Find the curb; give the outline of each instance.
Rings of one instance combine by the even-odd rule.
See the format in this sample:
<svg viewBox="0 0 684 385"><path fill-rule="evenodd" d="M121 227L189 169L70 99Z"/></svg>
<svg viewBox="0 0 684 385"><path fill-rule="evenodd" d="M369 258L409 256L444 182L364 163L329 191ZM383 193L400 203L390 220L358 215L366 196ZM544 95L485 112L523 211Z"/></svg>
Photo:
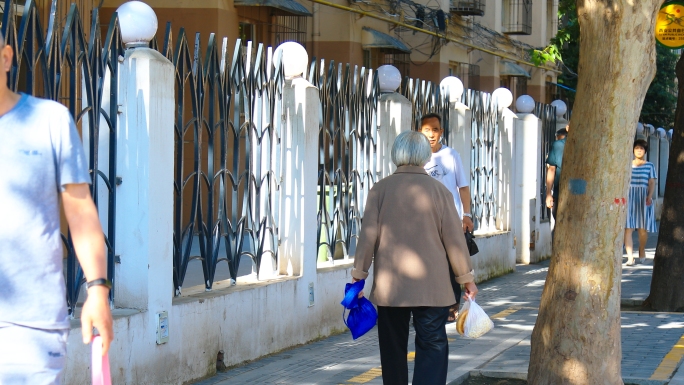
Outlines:
<svg viewBox="0 0 684 385"><path fill-rule="evenodd" d="M458 383L456 379L448 383L448 385L460 385L468 379L472 377L484 377L502 379L508 379L527 380L527 372L510 372L500 371L478 370L473 370L458 378ZM627 385L674 385L678 383L666 380L654 380L642 378L623 377L623 382Z"/></svg>
<svg viewBox="0 0 684 385"><path fill-rule="evenodd" d="M621 298L621 303L620 301L621 306L642 306L644 301L644 299L640 298Z"/></svg>

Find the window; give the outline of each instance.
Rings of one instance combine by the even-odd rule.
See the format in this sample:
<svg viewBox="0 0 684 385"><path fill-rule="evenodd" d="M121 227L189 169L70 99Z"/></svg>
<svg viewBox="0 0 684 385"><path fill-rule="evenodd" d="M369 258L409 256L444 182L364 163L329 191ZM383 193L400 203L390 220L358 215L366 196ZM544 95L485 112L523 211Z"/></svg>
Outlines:
<svg viewBox="0 0 684 385"><path fill-rule="evenodd" d="M555 37L557 32L559 19L558 14L558 0L547 0L547 26L546 39L549 40L554 37Z"/></svg>
<svg viewBox="0 0 684 385"><path fill-rule="evenodd" d="M458 77L463 83L465 89L479 90L479 84L480 70L479 66L472 64L459 62L449 61L449 75Z"/></svg>
<svg viewBox="0 0 684 385"><path fill-rule="evenodd" d="M306 28L307 30L306 16L300 16L284 15L283 12L271 7L259 7L237 6L239 22L239 35L243 42L251 41L255 44L262 43L266 46L270 46L275 47L281 43L287 41L295 41L305 46L306 40Z"/></svg>
<svg viewBox="0 0 684 385"><path fill-rule="evenodd" d="M502 11L503 9L502 21L503 19L502 31L504 34L515 35L530 35L532 31L532 0L504 0Z"/></svg>
<svg viewBox="0 0 684 385"><path fill-rule="evenodd" d="M527 94L527 77L511 76L502 76L500 79L500 85L501 87L509 89L513 95L514 102L520 96Z"/></svg>
<svg viewBox="0 0 684 385"><path fill-rule="evenodd" d="M399 71L402 76L402 78L410 76L410 54L398 50L383 48L373 48L364 50L364 57L363 61L364 67L375 69L382 65L389 64L395 66Z"/></svg>

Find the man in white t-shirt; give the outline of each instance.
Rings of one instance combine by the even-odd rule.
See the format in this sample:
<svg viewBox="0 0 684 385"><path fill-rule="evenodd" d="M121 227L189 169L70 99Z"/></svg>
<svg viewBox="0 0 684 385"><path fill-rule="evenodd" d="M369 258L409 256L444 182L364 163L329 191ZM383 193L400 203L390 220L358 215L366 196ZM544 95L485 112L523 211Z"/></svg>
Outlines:
<svg viewBox="0 0 684 385"><path fill-rule="evenodd" d="M438 180L447 187L453 196L455 205L463 225L462 232L472 231L474 227L472 220L469 184L469 174L464 172L460 156L457 151L440 143L444 131L441 125L441 115L430 113L421 117L421 132L428 138L432 152L431 160L423 167L429 175ZM461 287L455 280L454 274L451 274L452 288L457 301L450 309L448 322L453 322L457 319L461 295Z"/></svg>
<svg viewBox="0 0 684 385"><path fill-rule="evenodd" d="M445 145L442 145L440 141L444 131L441 125L441 118L438 114L432 113L424 115L421 119L421 131L428 139L430 143L432 151L432 156L430 160L424 167L427 173L434 178L438 180L450 190L454 198L455 205L463 223L463 231L469 230L472 231L474 227L470 210L471 203L470 199L469 180L469 174L464 172L460 156L456 150Z"/></svg>

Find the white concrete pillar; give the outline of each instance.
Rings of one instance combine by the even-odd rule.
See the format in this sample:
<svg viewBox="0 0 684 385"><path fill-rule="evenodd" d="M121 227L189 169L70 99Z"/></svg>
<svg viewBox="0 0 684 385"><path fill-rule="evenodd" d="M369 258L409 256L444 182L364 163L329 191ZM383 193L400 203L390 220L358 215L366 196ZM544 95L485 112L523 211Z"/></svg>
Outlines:
<svg viewBox="0 0 684 385"><path fill-rule="evenodd" d="M515 220L513 228L516 241L516 262L527 264L531 263L531 255L530 248L536 239L536 224L538 220L539 205L538 198L539 169L540 121L534 114L518 114L518 118L515 122L514 135L514 173L513 177L514 183L514 214Z"/></svg>
<svg viewBox="0 0 684 385"><path fill-rule="evenodd" d="M554 133L559 130L565 128L568 123L569 123L568 120L567 120L562 117L557 117L556 124L556 128L554 132Z"/></svg>
<svg viewBox="0 0 684 385"><path fill-rule="evenodd" d="M303 78L297 78L286 82L283 93L283 127L281 133L281 172L279 230L280 237L279 256L279 273L293 276L304 276L307 282L313 284L316 277L317 257L317 207L318 145L320 106L318 89ZM302 293L308 294L308 289L303 288Z"/></svg>
<svg viewBox="0 0 684 385"><path fill-rule="evenodd" d="M174 123L174 65L157 51L146 48L127 49L120 71L119 92L120 113L118 117L117 158L118 173L123 183L117 187L116 228L117 234L116 249L122 263L116 265L115 307L147 310L150 324L155 326L157 313L170 310L173 293L172 269L173 205ZM145 335L144 344L156 340L155 335Z"/></svg>
<svg viewBox="0 0 684 385"><path fill-rule="evenodd" d="M653 164L657 174L660 167L660 139L657 130L655 134L652 134L647 137L648 151L647 160ZM656 183L655 190L653 194L654 200L660 196L659 191L659 183Z"/></svg>
<svg viewBox="0 0 684 385"><path fill-rule="evenodd" d="M394 92L390 93L385 93L381 95L378 103L378 113L377 123L378 127L377 144L377 159L376 182L392 174L397 169L391 158L391 150L396 138L401 132L411 130L412 120L412 109L411 102L401 94Z"/></svg>
<svg viewBox="0 0 684 385"><path fill-rule="evenodd" d="M460 102L450 103L449 116L450 146L457 151L461 158L463 169L468 175L470 181L472 142L472 112L467 106Z"/></svg>
<svg viewBox="0 0 684 385"><path fill-rule="evenodd" d="M670 143L666 136L665 138L660 138L659 148L660 146L659 154L659 158L660 168L656 171L658 171L658 175L659 195L660 197L664 196L669 163L670 147Z"/></svg>
<svg viewBox="0 0 684 385"><path fill-rule="evenodd" d="M496 221L496 230L507 231L512 231L513 215L514 215L512 207L514 196L513 187L514 163L514 128L516 115L510 109L504 109L499 124L499 148L501 152L499 161L498 184L498 201L500 204Z"/></svg>

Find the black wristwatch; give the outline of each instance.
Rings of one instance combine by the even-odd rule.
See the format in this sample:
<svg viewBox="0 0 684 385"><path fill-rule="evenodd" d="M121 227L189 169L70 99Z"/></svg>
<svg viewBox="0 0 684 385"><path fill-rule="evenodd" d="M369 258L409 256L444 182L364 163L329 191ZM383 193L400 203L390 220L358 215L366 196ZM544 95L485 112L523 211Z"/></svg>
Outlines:
<svg viewBox="0 0 684 385"><path fill-rule="evenodd" d="M103 278L99 278L101 279L97 279L87 282L86 284L86 288L89 289L94 286L104 286L110 289L112 288L112 284L110 280Z"/></svg>

